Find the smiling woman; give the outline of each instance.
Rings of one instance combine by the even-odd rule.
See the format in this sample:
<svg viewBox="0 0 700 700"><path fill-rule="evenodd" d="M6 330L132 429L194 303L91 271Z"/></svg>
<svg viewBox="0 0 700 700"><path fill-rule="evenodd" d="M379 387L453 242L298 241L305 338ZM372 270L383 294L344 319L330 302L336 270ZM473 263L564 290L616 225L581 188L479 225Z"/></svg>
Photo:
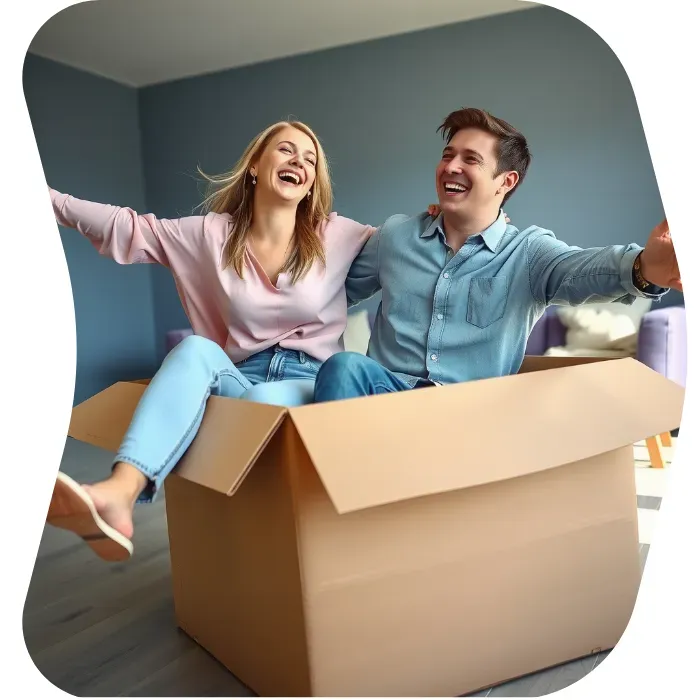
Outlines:
<svg viewBox="0 0 700 700"><path fill-rule="evenodd" d="M329 215L332 202L332 191L325 152L313 131L301 122L280 122L267 128L250 144L233 169L224 175L211 178L202 173L215 189L204 202L204 208L212 212L231 215L233 228L226 242L224 256L226 261L241 277L246 247L249 243L274 285L280 273L291 272L292 282L298 281L316 261L325 263L324 250L317 233L318 225ZM284 221L284 226L275 226L270 215L274 212L274 222Z"/></svg>
<svg viewBox="0 0 700 700"><path fill-rule="evenodd" d="M133 509L136 502L151 502L197 434L210 395L255 399L254 391L277 381L275 401L267 392L266 402L295 405L312 401L314 380L322 361L341 350L341 337L348 321L345 282L351 263L375 229L331 213L332 191L326 156L312 129L299 122L280 122L265 129L252 141L230 173L207 178L212 189L202 205L205 214L169 220L139 214L128 208L86 202L50 189L57 223L79 230L102 253L121 263L159 263L171 269L194 333L171 351L143 394L115 459L111 477L93 485L79 485L63 474L58 475L47 521L80 535L104 560L122 560L132 554Z"/></svg>

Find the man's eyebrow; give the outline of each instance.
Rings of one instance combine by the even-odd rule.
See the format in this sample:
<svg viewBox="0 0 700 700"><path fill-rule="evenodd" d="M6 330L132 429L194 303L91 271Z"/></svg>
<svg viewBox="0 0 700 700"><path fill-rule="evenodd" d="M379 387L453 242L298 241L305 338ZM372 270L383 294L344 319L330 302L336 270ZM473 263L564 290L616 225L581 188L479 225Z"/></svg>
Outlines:
<svg viewBox="0 0 700 700"><path fill-rule="evenodd" d="M479 152L469 148L461 149L461 154L472 156L481 162L484 160L482 156ZM447 146L442 150L443 154L456 152L459 149L456 149L452 146Z"/></svg>

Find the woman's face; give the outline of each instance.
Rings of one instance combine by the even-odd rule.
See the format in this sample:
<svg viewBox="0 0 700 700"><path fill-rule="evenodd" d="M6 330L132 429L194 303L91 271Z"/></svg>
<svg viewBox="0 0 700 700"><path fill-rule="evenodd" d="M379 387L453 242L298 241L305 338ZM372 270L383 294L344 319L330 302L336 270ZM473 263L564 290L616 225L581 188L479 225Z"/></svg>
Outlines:
<svg viewBox="0 0 700 700"><path fill-rule="evenodd" d="M313 185L316 175L317 152L313 140L303 132L293 127L285 127L274 135L255 164L251 168L251 172L257 179L256 187L266 194L275 196L291 203L298 204L307 194Z"/></svg>

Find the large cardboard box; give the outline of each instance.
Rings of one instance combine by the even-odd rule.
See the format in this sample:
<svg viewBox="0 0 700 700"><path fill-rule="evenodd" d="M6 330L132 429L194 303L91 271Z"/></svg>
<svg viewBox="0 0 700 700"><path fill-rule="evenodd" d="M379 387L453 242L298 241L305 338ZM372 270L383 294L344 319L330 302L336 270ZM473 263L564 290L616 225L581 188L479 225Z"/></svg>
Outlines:
<svg viewBox="0 0 700 700"><path fill-rule="evenodd" d="M209 399L201 430L165 487L175 607L179 625L257 694L269 696L456 696L614 646L625 630L635 603L640 577L633 442L679 427L684 390L633 359L596 361L530 357L515 376L290 409L217 397ZM70 436L115 451L146 386L126 381L113 386L73 409Z"/></svg>

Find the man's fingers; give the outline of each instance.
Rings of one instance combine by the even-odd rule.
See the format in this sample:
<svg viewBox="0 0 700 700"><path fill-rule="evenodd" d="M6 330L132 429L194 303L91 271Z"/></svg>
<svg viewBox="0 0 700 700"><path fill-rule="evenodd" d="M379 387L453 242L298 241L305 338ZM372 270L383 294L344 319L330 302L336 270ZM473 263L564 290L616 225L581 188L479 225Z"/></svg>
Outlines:
<svg viewBox="0 0 700 700"><path fill-rule="evenodd" d="M661 237L670 234L668 223L666 217L662 222L655 227L653 231L653 235L657 237Z"/></svg>

